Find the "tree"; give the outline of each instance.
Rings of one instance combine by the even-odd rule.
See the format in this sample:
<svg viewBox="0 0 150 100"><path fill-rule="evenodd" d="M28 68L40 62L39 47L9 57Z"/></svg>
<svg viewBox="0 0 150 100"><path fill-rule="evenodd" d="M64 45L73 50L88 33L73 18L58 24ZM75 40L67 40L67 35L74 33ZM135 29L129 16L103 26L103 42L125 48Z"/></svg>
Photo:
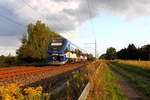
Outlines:
<svg viewBox="0 0 150 100"><path fill-rule="evenodd" d="M22 46L16 51L18 52L16 52L19 59L27 60L32 59L36 59L41 60L47 57L47 50L48 42L54 38L58 37L62 37L61 36L54 32L49 29L45 24L40 21L37 21L36 24L29 24L28 27L28 35L23 35L22 40L21 38Z"/></svg>
<svg viewBox="0 0 150 100"><path fill-rule="evenodd" d="M106 59L107 57L107 55L106 54L102 54L99 58L100 59Z"/></svg>
<svg viewBox="0 0 150 100"><path fill-rule="evenodd" d="M137 49L134 44L129 44L127 50L128 59L135 59L133 60L137 59Z"/></svg>
<svg viewBox="0 0 150 100"><path fill-rule="evenodd" d="M95 59L92 54L87 54L87 60L90 61L96 60Z"/></svg>
<svg viewBox="0 0 150 100"><path fill-rule="evenodd" d="M121 49L121 50L117 52L117 55L118 59L128 59L127 49L125 48L123 49Z"/></svg>
<svg viewBox="0 0 150 100"><path fill-rule="evenodd" d="M106 54L106 59L108 60L112 60L117 59L117 53L115 48L111 47L107 49Z"/></svg>
<svg viewBox="0 0 150 100"><path fill-rule="evenodd" d="M141 52L140 51L141 55L141 59L146 60L150 60L150 45L146 45L142 46L140 50Z"/></svg>

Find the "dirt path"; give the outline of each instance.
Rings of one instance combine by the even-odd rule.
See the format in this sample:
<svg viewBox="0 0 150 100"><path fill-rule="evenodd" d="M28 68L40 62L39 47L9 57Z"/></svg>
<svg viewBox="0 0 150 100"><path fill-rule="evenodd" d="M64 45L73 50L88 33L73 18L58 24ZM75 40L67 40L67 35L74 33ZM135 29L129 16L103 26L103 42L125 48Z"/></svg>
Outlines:
<svg viewBox="0 0 150 100"><path fill-rule="evenodd" d="M138 91L129 84L119 73L115 72L114 73L116 76L117 80L121 85L124 90L126 95L128 99L129 100L147 100L143 95L142 93Z"/></svg>

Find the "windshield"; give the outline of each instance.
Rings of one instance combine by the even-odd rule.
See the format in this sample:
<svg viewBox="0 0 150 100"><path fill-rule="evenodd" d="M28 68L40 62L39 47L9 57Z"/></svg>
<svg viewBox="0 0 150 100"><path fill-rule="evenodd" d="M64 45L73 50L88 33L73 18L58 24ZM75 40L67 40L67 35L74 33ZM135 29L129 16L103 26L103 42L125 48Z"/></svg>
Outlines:
<svg viewBox="0 0 150 100"><path fill-rule="evenodd" d="M63 39L58 39L60 40L55 39L53 40L52 41L49 45L49 49L53 52L59 52L62 48L65 42L65 40Z"/></svg>
<svg viewBox="0 0 150 100"><path fill-rule="evenodd" d="M51 46L62 46L62 43L56 43L58 42L54 43L51 43Z"/></svg>

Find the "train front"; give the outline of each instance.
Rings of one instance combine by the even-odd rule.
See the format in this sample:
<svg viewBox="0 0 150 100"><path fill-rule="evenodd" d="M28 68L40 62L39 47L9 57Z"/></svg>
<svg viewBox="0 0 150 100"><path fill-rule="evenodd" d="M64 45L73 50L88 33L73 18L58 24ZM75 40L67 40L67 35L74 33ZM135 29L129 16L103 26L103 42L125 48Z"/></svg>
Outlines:
<svg viewBox="0 0 150 100"><path fill-rule="evenodd" d="M57 39L53 39L50 43L49 41L48 48L48 64L53 65L61 65L66 63L67 61L66 55L64 53L67 43L67 40L63 38L55 38Z"/></svg>

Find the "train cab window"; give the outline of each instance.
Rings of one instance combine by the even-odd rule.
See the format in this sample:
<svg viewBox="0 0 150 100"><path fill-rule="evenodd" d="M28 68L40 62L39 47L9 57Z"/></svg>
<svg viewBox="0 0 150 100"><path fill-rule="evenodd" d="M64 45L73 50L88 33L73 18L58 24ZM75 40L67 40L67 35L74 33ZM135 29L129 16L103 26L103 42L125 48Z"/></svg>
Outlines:
<svg viewBox="0 0 150 100"><path fill-rule="evenodd" d="M53 51L54 52L59 52L62 48L63 47L66 40L62 39L56 39L52 40L52 41L49 45L49 50Z"/></svg>
<svg viewBox="0 0 150 100"><path fill-rule="evenodd" d="M70 46L69 44L65 51L65 53L69 52L70 50Z"/></svg>
<svg viewBox="0 0 150 100"><path fill-rule="evenodd" d="M62 46L62 45L61 41L60 43L55 42L57 43L53 42L55 43L51 43L51 46Z"/></svg>

